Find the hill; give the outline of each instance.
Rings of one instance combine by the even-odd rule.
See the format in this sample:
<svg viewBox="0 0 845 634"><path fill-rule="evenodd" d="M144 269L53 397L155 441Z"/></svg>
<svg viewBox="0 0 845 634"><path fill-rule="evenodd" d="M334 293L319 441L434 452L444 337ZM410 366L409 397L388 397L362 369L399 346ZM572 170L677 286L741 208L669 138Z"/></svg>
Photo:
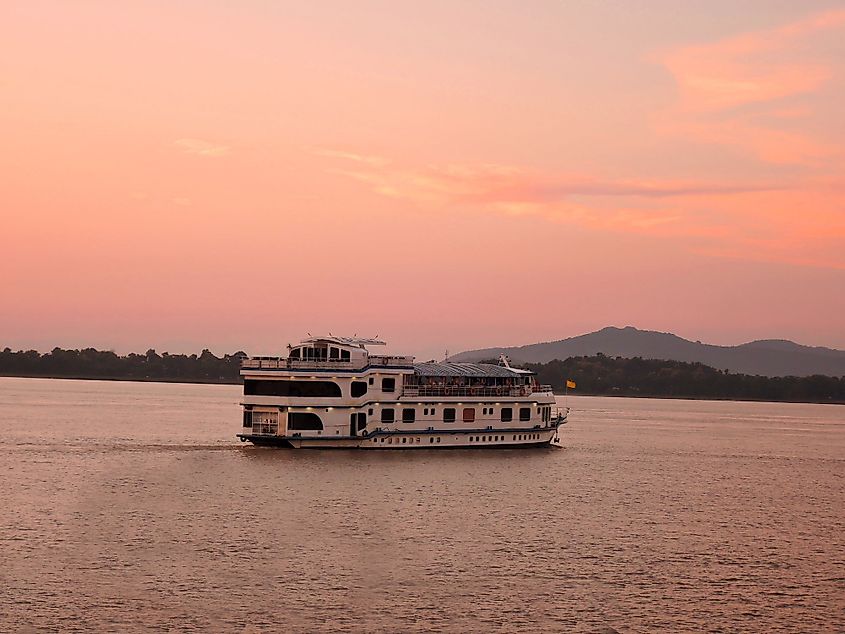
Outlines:
<svg viewBox="0 0 845 634"><path fill-rule="evenodd" d="M787 340L759 340L735 346L721 346L690 341L669 333L641 330L629 326L624 328L608 327L595 332L562 340L515 347L490 348L463 352L450 358L454 361L474 361L499 357L502 352L518 363L546 363L553 360L581 356L593 356L600 353L612 357L657 359L699 363L730 372L767 376L808 376L812 375L845 376L845 351L805 346Z"/></svg>

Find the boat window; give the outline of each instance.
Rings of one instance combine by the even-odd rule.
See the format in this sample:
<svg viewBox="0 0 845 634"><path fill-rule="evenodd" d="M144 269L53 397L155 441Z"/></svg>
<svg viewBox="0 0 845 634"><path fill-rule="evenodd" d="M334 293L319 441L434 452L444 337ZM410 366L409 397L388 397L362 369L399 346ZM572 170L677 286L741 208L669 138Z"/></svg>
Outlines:
<svg viewBox="0 0 845 634"><path fill-rule="evenodd" d="M338 359L339 357L339 349L331 346L329 356L332 359Z"/></svg>
<svg viewBox="0 0 845 634"><path fill-rule="evenodd" d="M463 422L473 422L475 419L475 408L463 408Z"/></svg>
<svg viewBox="0 0 845 634"><path fill-rule="evenodd" d="M299 348L295 348L293 349L292 349L289 355L289 357L295 359L299 359L300 357L300 350Z"/></svg>
<svg viewBox="0 0 845 634"><path fill-rule="evenodd" d="M344 361L349 361L350 359L350 352L347 350L341 350L341 360Z"/></svg>
<svg viewBox="0 0 845 634"><path fill-rule="evenodd" d="M512 421L513 417L513 412L512 408L504 408L504 406L501 410L501 422L508 422Z"/></svg>
<svg viewBox="0 0 845 634"><path fill-rule="evenodd" d="M436 413L436 409L435 408L431 408L430 410L430 414L433 415L437 414Z"/></svg>
<svg viewBox="0 0 845 634"><path fill-rule="evenodd" d="M309 430L323 430L323 425L319 415L309 412L295 412L288 415L288 429L296 431Z"/></svg>
<svg viewBox="0 0 845 634"><path fill-rule="evenodd" d="M395 392L395 378L382 378L382 392Z"/></svg>
<svg viewBox="0 0 845 634"><path fill-rule="evenodd" d="M428 408L425 408L424 411L424 416L427 416L429 412Z"/></svg>
<svg viewBox="0 0 845 634"><path fill-rule="evenodd" d="M357 431L361 431L365 429L367 424L367 415L363 412L357 414Z"/></svg>
<svg viewBox="0 0 845 634"><path fill-rule="evenodd" d="M531 407L524 407L519 409L519 421L529 421L531 414Z"/></svg>
<svg viewBox="0 0 845 634"><path fill-rule="evenodd" d="M332 398L341 397L341 390L339 384L329 381L289 380L265 380L245 379L244 384L244 395L270 396L299 397L328 397Z"/></svg>
<svg viewBox="0 0 845 634"><path fill-rule="evenodd" d="M402 423L413 423L415 420L415 408L404 408L402 411Z"/></svg>
<svg viewBox="0 0 845 634"><path fill-rule="evenodd" d="M369 385L373 385L374 383L374 379L373 377L369 377L368 381Z"/></svg>
<svg viewBox="0 0 845 634"><path fill-rule="evenodd" d="M351 384L351 396L354 398L360 397L367 393L368 386L366 382L360 381L353 381Z"/></svg>
<svg viewBox="0 0 845 634"><path fill-rule="evenodd" d="M455 408L444 408L443 413L443 422L454 422L456 417L456 412Z"/></svg>
<svg viewBox="0 0 845 634"><path fill-rule="evenodd" d="M385 408L381 410L381 422L386 423L390 423L394 422L395 418L395 413L393 408Z"/></svg>

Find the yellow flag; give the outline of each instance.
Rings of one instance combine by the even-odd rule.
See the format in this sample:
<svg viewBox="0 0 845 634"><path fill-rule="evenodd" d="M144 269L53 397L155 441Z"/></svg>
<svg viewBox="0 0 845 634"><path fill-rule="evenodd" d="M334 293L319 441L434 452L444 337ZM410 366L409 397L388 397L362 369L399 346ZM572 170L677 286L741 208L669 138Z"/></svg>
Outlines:
<svg viewBox="0 0 845 634"><path fill-rule="evenodd" d="M569 389L574 389L576 388L576 384L575 382L571 380L567 380L566 383L566 387Z"/></svg>

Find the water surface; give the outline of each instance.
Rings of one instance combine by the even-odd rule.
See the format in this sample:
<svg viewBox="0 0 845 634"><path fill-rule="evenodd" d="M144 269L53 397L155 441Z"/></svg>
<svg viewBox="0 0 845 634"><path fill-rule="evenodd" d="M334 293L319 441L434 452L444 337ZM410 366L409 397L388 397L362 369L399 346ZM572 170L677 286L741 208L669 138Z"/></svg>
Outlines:
<svg viewBox="0 0 845 634"><path fill-rule="evenodd" d="M573 412L564 436L566 449L381 452L298 452L250 447L234 440L240 423L238 386L49 380L1 378L0 397L0 631L289 631L460 632L845 631L845 406L569 397Z"/></svg>

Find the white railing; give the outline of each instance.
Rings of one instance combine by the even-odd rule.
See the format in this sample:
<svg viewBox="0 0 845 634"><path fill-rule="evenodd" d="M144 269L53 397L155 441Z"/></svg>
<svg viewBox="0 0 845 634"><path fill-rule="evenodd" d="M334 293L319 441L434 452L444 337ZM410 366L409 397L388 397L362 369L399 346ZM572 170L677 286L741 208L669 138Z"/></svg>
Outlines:
<svg viewBox="0 0 845 634"><path fill-rule="evenodd" d="M369 364L379 366L408 366L413 364L414 358L413 356L395 356L375 355L377 356L369 355Z"/></svg>
<svg viewBox="0 0 845 634"><path fill-rule="evenodd" d="M414 357L382 356L370 356L369 358L355 361L343 359L304 359L273 357L256 357L243 360L241 367L247 369L324 369L357 370L362 369L368 365L398 367L411 365Z"/></svg>
<svg viewBox="0 0 845 634"><path fill-rule="evenodd" d="M444 386L440 385L424 386L406 385L402 389L403 396L414 397L446 397L453 396L457 397L468 396L494 397L498 396L505 397L527 397L537 393L552 393L552 385L501 386Z"/></svg>

